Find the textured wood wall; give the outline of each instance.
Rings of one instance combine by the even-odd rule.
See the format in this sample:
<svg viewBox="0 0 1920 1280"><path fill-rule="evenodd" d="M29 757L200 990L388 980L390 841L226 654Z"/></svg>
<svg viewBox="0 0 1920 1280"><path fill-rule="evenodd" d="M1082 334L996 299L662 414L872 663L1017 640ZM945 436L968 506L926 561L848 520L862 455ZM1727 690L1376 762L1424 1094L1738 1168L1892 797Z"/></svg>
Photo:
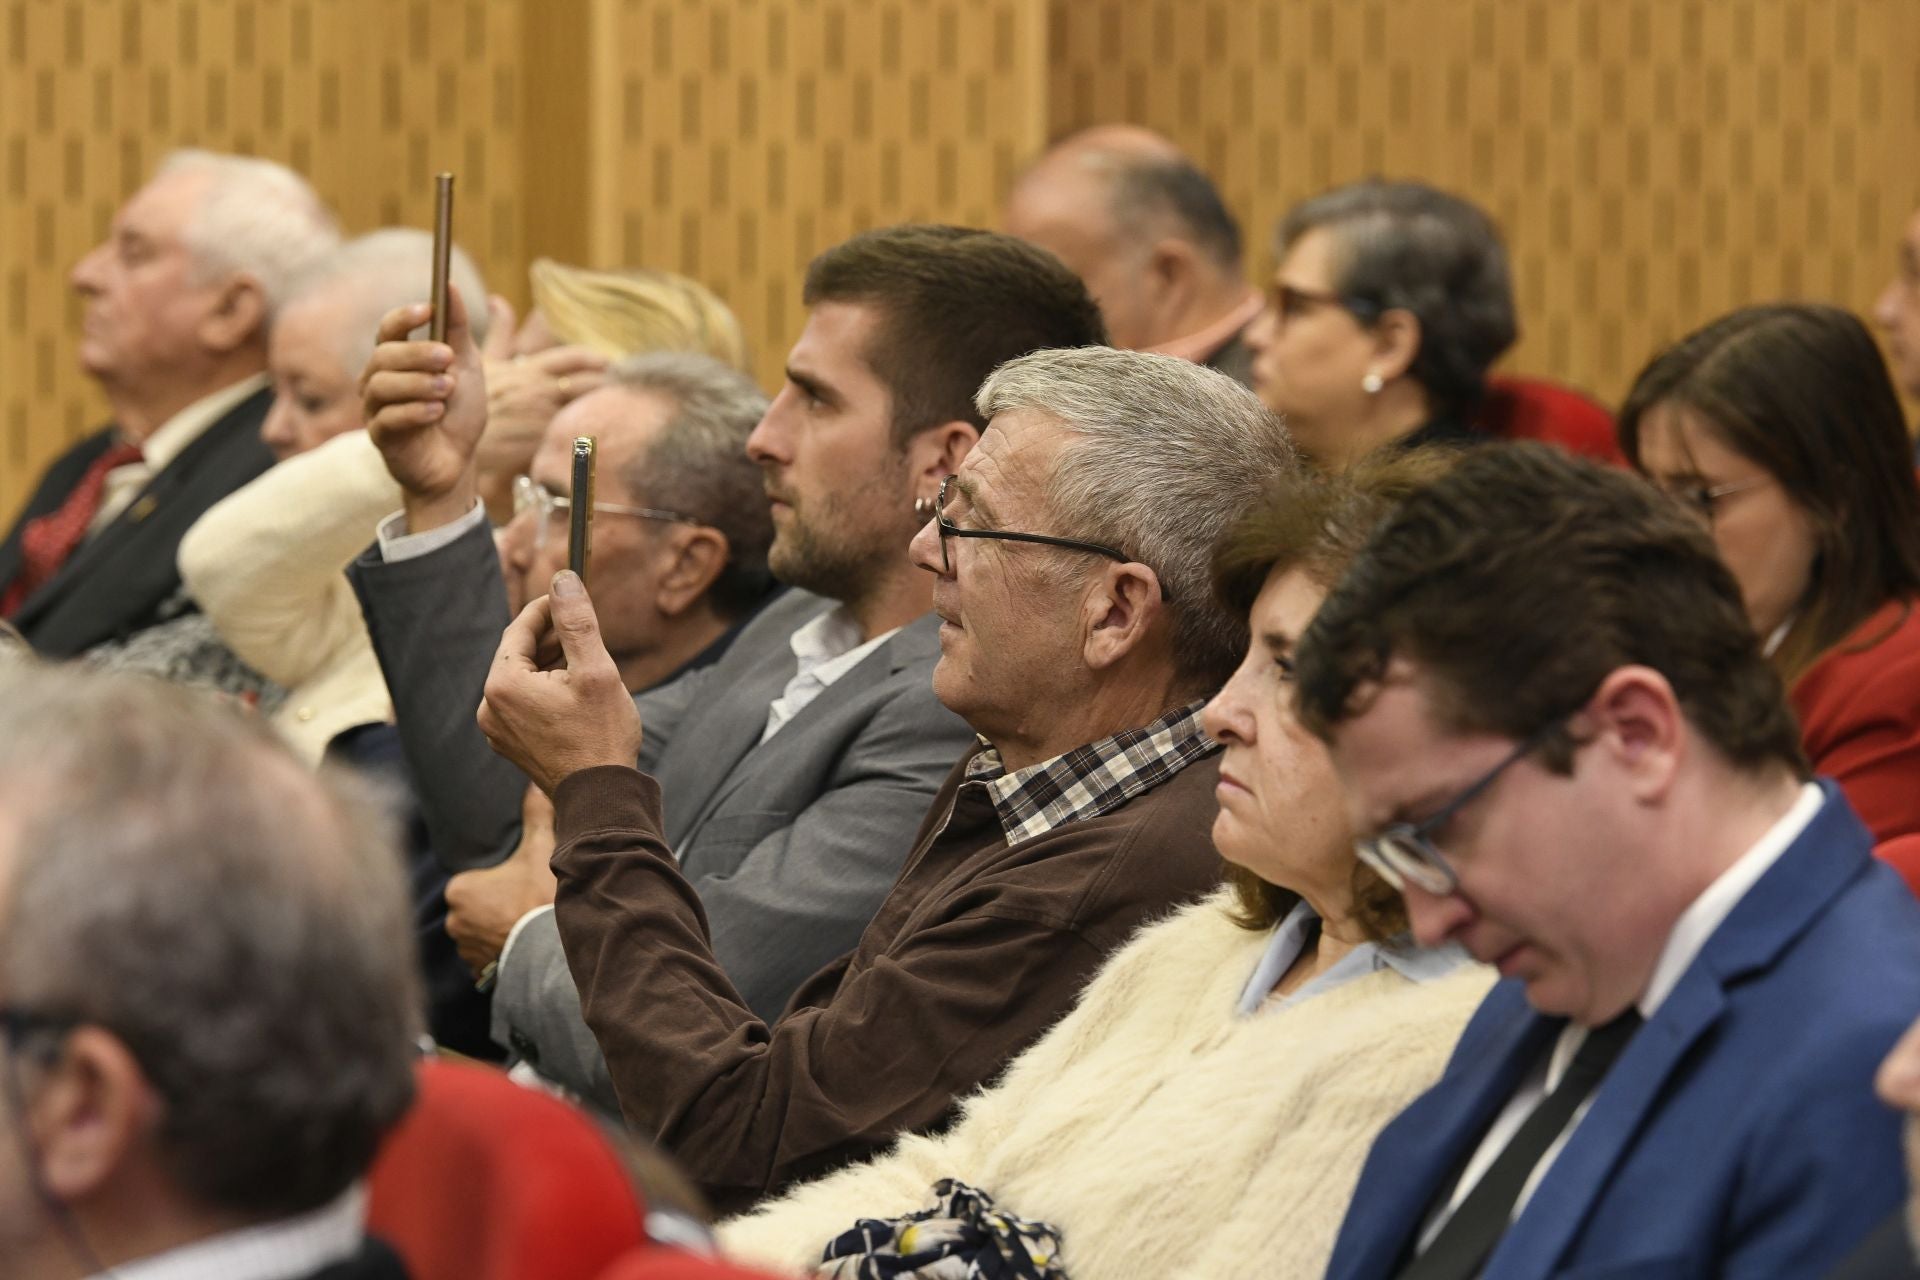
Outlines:
<svg viewBox="0 0 1920 1280"><path fill-rule="evenodd" d="M1920 194L1920 7L1911 0L0 0L0 522L5 522L48 457L100 421L104 406L73 364L77 313L65 275L156 160L179 144L254 151L307 171L351 232L429 217L429 174L446 166L461 173L459 235L499 291L524 302L524 266L539 252L601 266L646 263L696 274L735 305L769 384L800 321L799 271L813 253L859 228L915 217L991 224L1010 173L1049 136L1098 120L1129 118L1166 130L1215 173L1250 233L1250 270L1266 272L1271 223L1292 200L1368 172L1422 177L1480 198L1508 227L1526 334L1510 365L1565 378L1615 398L1653 345L1738 302L1795 293L1866 307L1892 267L1895 236Z"/></svg>
<svg viewBox="0 0 1920 1280"><path fill-rule="evenodd" d="M1128 119L1165 130L1215 174L1248 232L1250 270L1271 271L1271 228L1288 205L1329 186L1369 175L1419 178L1475 198L1503 223L1512 255L1524 337L1507 366L1566 378L1616 401L1653 349L1711 316L1745 302L1791 296L1832 300L1864 311L1893 271L1897 238L1920 193L1920 7L1911 0L1063 0L1052 8L1050 134L1105 120Z"/></svg>

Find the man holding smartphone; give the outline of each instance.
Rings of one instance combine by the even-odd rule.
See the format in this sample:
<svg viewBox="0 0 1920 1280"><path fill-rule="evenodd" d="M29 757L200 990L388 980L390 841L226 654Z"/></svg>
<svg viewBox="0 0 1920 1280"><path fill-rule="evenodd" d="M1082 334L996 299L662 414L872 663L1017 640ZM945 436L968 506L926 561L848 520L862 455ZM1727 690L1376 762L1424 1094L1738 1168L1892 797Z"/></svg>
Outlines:
<svg viewBox="0 0 1920 1280"><path fill-rule="evenodd" d="M753 1010L771 1019L808 975L854 946L894 879L935 791L974 737L931 693L938 650L930 583L905 552L933 495L979 436L972 391L998 363L1039 346L1082 346L1104 338L1097 312L1080 283L1050 256L1005 236L935 227L900 227L867 234L820 255L808 274L809 321L788 359L788 379L746 446L763 471L775 531L768 565L792 590L757 615L717 665L641 697L649 732L642 760L672 798L667 834L701 898L718 959ZM510 617L470 484L472 449L484 423L484 389L457 303L448 346L390 342L377 350L364 385L372 429L405 493L404 542L390 538L352 570L394 697L399 724L442 856L461 869L496 863L517 845L524 776L491 752L472 722L497 639ZM597 1045L583 1022L550 907L534 906L518 919L499 962L494 1035L544 1073L609 1104L613 1094ZM603 619L622 589L603 565L594 572L595 603Z"/></svg>

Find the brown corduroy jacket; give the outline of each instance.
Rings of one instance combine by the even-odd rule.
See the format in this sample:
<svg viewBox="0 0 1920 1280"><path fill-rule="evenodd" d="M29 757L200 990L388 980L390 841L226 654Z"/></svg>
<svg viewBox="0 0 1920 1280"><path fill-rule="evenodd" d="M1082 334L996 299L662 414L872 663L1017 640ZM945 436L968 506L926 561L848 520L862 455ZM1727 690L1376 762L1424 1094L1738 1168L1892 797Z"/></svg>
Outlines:
<svg viewBox="0 0 1920 1280"><path fill-rule="evenodd" d="M754 1018L711 955L700 905L661 838L661 796L653 780L633 769L608 766L581 771L556 788L558 926L588 1022L604 1051L626 1119L677 1157L723 1212L743 1207L773 1189L872 1152L904 1132L932 1126L1067 1011L1094 970L1142 925L1217 885L1221 863L1210 841L1218 758L1205 758L1110 813L1082 818L1009 847L990 803L977 786L962 790L964 759L938 793L900 878L854 951L807 981L772 1025Z"/></svg>

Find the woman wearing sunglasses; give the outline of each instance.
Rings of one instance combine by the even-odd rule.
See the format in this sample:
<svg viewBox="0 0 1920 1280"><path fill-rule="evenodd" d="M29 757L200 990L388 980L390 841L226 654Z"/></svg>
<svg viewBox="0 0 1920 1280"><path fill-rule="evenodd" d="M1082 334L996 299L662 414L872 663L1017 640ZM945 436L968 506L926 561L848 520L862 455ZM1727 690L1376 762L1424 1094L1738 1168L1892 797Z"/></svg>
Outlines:
<svg viewBox="0 0 1920 1280"><path fill-rule="evenodd" d="M1859 319L1827 306L1776 304L1743 308L1706 325L1654 359L1640 375L1619 417L1620 445L1634 467L1690 508L1711 530L1721 558L1740 586L1747 613L1791 695L1813 769L1838 781L1879 842L1879 852L1920 888L1920 615L1920 497L1902 411L1880 353Z"/></svg>
<svg viewBox="0 0 1920 1280"><path fill-rule="evenodd" d="M1266 310L1247 331L1256 391L1271 410L1284 415L1297 444L1321 468L1332 470L1379 448L1478 439L1472 423L1489 367L1515 341L1517 327L1506 253L1496 226L1482 210L1455 196L1417 183L1365 181L1331 190L1294 208L1279 224L1275 273Z"/></svg>
<svg viewBox="0 0 1920 1280"><path fill-rule="evenodd" d="M798 1189L721 1229L723 1245L751 1259L807 1270L829 1255L836 1275L865 1275L860 1263L885 1258L873 1274L946 1275L979 1250L1009 1247L1039 1275L1087 1280L1121 1276L1319 1277L1373 1135L1433 1080L1492 975L1453 950L1425 951L1408 940L1399 895L1358 862L1343 793L1324 747L1293 719L1291 646L1375 520L1441 464L1416 456L1382 463L1349 480L1292 479L1233 527L1216 550L1215 589L1251 617L1246 659L1204 712L1206 728L1224 745L1214 843L1228 862L1228 886L1140 935L1091 983L1077 1009L1011 1065L999 1083L969 1100L957 1125L937 1137L908 1137L887 1154Z"/></svg>

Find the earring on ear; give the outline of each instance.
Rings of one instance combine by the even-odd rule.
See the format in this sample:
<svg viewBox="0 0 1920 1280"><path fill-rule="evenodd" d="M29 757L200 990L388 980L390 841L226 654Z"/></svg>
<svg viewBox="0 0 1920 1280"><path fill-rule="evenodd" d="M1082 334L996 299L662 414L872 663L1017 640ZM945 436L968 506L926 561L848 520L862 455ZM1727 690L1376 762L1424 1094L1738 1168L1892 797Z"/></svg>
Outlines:
<svg viewBox="0 0 1920 1280"><path fill-rule="evenodd" d="M1377 371L1370 370L1362 377L1361 384L1363 390L1370 395L1378 394L1384 386L1384 380Z"/></svg>
<svg viewBox="0 0 1920 1280"><path fill-rule="evenodd" d="M913 510L915 515L924 522L932 518L935 513L935 499L929 496L920 496L913 501Z"/></svg>

